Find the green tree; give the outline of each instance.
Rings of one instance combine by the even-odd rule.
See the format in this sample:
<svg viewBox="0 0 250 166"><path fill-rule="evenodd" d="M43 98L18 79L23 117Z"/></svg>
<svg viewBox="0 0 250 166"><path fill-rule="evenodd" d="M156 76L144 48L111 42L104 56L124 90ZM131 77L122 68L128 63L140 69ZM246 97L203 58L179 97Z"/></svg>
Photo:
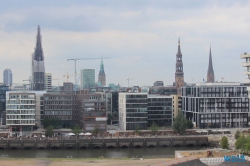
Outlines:
<svg viewBox="0 0 250 166"><path fill-rule="evenodd" d="M237 140L235 144L235 148L239 150L244 151L245 149L245 145L247 140L246 139L245 135L241 135Z"/></svg>
<svg viewBox="0 0 250 166"><path fill-rule="evenodd" d="M174 120L173 127L174 131L180 134L186 133L185 132L185 131L187 128L187 120L185 116L183 115L181 111L179 111L178 114Z"/></svg>
<svg viewBox="0 0 250 166"><path fill-rule="evenodd" d="M229 147L229 145L228 140L226 136L223 136L220 142L221 147L224 149L228 149Z"/></svg>
<svg viewBox="0 0 250 166"><path fill-rule="evenodd" d="M244 145L244 150L245 152L249 152L250 150L250 135L248 135L246 139L246 141Z"/></svg>
<svg viewBox="0 0 250 166"><path fill-rule="evenodd" d="M101 130L97 127L99 126L94 126L96 127L92 130L92 134L96 136L97 136L97 135L100 131Z"/></svg>
<svg viewBox="0 0 250 166"><path fill-rule="evenodd" d="M45 135L50 137L51 136L53 135L53 129L54 129L52 125L50 125L46 128Z"/></svg>
<svg viewBox="0 0 250 166"><path fill-rule="evenodd" d="M81 133L81 128L77 125L76 124L72 130L72 131L75 135L79 135L77 134Z"/></svg>
<svg viewBox="0 0 250 166"><path fill-rule="evenodd" d="M187 120L187 127L188 129L192 129L193 127L193 122L189 120Z"/></svg>
<svg viewBox="0 0 250 166"><path fill-rule="evenodd" d="M140 127L137 125L136 125L134 130L134 134L135 132L138 136L140 132Z"/></svg>
<svg viewBox="0 0 250 166"><path fill-rule="evenodd" d="M240 136L240 131L238 129L235 134L235 139L238 139L241 135Z"/></svg>
<svg viewBox="0 0 250 166"><path fill-rule="evenodd" d="M154 122L153 122L151 126L150 125L149 130L151 130L151 133L154 135L158 132L159 128L157 124Z"/></svg>

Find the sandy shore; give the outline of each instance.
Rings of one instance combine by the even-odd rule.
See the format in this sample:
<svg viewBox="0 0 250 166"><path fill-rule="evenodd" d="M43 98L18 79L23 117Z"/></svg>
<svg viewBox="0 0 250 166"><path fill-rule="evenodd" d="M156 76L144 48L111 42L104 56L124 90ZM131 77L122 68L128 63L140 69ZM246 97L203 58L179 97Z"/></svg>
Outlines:
<svg viewBox="0 0 250 166"><path fill-rule="evenodd" d="M150 159L140 160L120 159L64 159L59 159L61 158L53 159L30 159L26 158L24 159L4 158L5 159L0 159L0 165L3 166L84 166L134 166L134 165L139 166L147 166L159 163L170 160L168 159Z"/></svg>

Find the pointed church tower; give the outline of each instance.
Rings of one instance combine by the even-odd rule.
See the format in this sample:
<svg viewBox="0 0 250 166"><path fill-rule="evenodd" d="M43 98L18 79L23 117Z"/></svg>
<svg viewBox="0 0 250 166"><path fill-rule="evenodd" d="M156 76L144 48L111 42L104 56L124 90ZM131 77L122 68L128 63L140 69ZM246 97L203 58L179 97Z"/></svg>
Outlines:
<svg viewBox="0 0 250 166"><path fill-rule="evenodd" d="M181 92L181 88L184 84L184 75L183 70L182 55L180 45L180 39L179 37L178 46L178 51L176 55L176 65L175 80L175 85L178 89L178 93L180 96Z"/></svg>
<svg viewBox="0 0 250 166"><path fill-rule="evenodd" d="M103 86L107 85L106 84L106 77L105 73L104 68L103 60L101 59L100 69L98 77L98 83L99 81L102 85Z"/></svg>
<svg viewBox="0 0 250 166"><path fill-rule="evenodd" d="M45 72L44 61L44 57L43 52L41 40L40 27L38 24L37 35L37 39L36 44L35 51L32 55L32 81L33 87L31 88L35 91L43 91L44 89L44 82L45 76L44 78Z"/></svg>
<svg viewBox="0 0 250 166"><path fill-rule="evenodd" d="M214 82L214 73L212 61L211 49L211 45L210 47L209 62L207 73L207 82L212 83Z"/></svg>

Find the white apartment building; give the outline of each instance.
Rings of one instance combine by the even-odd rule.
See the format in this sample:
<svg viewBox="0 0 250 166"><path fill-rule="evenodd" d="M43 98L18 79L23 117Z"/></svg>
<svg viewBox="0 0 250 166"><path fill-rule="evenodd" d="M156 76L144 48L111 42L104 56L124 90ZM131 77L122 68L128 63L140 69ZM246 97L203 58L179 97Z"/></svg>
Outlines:
<svg viewBox="0 0 250 166"><path fill-rule="evenodd" d="M24 92L14 91L8 91L10 92L6 92L6 125L9 126L10 132L10 136L15 135L17 136L30 135L32 131L34 126L41 127L41 122L43 115L43 94L47 92L43 91L28 91Z"/></svg>
<svg viewBox="0 0 250 166"><path fill-rule="evenodd" d="M148 123L147 118L148 120L147 111L147 93L119 93L119 126L121 130L133 130L137 128L141 130L143 130L147 129L148 125Z"/></svg>

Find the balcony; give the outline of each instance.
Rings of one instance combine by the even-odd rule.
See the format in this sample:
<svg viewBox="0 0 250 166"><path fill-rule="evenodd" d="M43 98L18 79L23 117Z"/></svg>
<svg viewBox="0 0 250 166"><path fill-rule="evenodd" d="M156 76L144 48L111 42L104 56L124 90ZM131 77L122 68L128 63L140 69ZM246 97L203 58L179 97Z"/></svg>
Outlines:
<svg viewBox="0 0 250 166"><path fill-rule="evenodd" d="M248 58L250 57L250 54L241 54L240 57L241 59Z"/></svg>
<svg viewBox="0 0 250 166"><path fill-rule="evenodd" d="M250 66L250 62L243 62L242 65L244 67Z"/></svg>
<svg viewBox="0 0 250 166"><path fill-rule="evenodd" d="M245 76L246 75L250 75L250 71L244 71Z"/></svg>

